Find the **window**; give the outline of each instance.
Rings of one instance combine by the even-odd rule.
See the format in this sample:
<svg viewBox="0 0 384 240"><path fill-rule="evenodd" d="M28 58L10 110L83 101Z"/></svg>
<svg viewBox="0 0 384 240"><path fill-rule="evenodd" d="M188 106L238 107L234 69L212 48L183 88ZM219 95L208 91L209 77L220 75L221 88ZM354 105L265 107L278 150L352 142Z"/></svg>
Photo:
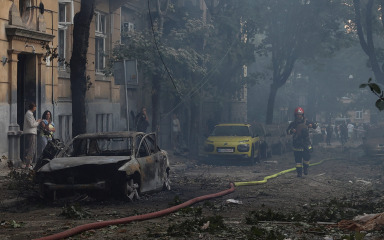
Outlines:
<svg viewBox="0 0 384 240"><path fill-rule="evenodd" d="M358 119L362 119L363 117L363 111L356 111L355 114L355 118Z"/></svg>
<svg viewBox="0 0 384 240"><path fill-rule="evenodd" d="M19 9L20 15L22 19L22 20L25 24L29 19L30 21L31 14L31 10L30 8L33 4L31 0L19 0Z"/></svg>
<svg viewBox="0 0 384 240"><path fill-rule="evenodd" d="M156 142L154 138L154 135L150 135L146 137L145 140L146 143L149 149L151 154L158 152L158 150L156 146Z"/></svg>
<svg viewBox="0 0 384 240"><path fill-rule="evenodd" d="M95 68L97 72L101 72L104 68L104 49L105 45L104 42L104 38L100 37L96 37L95 40Z"/></svg>
<svg viewBox="0 0 384 240"><path fill-rule="evenodd" d="M65 61L66 55L65 53L66 47L65 41L66 37L66 29L63 29L59 28L58 31L58 55L59 59L58 64L59 68L65 68L64 59Z"/></svg>
<svg viewBox="0 0 384 240"><path fill-rule="evenodd" d="M72 24L73 16L72 11L73 13L73 1L71 0L59 0L58 22L58 55L59 59L58 64L59 68L63 69L66 67L65 66L64 62L66 58L67 46L66 37L67 39L67 29L68 25Z"/></svg>
<svg viewBox="0 0 384 240"><path fill-rule="evenodd" d="M105 48L106 28L106 16L99 12L96 12L95 15L95 68L96 72L101 72L105 67L105 56L104 58L105 52Z"/></svg>
<svg viewBox="0 0 384 240"><path fill-rule="evenodd" d="M59 3L59 14L58 12L59 19L59 23L67 22L66 19L66 4L64 3Z"/></svg>
<svg viewBox="0 0 384 240"><path fill-rule="evenodd" d="M122 27L123 32L133 32L134 30L134 23L128 22L124 22L123 25L123 29Z"/></svg>
<svg viewBox="0 0 384 240"><path fill-rule="evenodd" d="M56 129L56 133L57 131L59 136L56 136L56 138L58 138L62 139L63 142L66 143L72 138L72 116L70 115L59 115L59 123L58 128L60 129Z"/></svg>
<svg viewBox="0 0 384 240"><path fill-rule="evenodd" d="M105 25L106 23L105 19L106 19L105 15L101 14L100 12L96 12L95 15L95 19L96 33L106 34L105 29Z"/></svg>
<svg viewBox="0 0 384 240"><path fill-rule="evenodd" d="M141 143L142 144L136 147L139 147L137 155L137 157L145 157L150 155L147 148L145 140L142 143L141 141L142 137L143 136L139 136L135 137L137 138L136 140L137 144L140 144L140 141Z"/></svg>

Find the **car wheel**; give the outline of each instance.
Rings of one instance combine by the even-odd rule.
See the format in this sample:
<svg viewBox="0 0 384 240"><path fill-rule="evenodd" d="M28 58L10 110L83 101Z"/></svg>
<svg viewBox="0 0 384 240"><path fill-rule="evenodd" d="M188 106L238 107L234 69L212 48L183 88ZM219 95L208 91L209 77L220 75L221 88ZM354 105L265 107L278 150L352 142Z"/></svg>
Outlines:
<svg viewBox="0 0 384 240"><path fill-rule="evenodd" d="M170 182L169 173L170 169L168 168L166 171L166 178L163 185L163 190L171 190Z"/></svg>
<svg viewBox="0 0 384 240"><path fill-rule="evenodd" d="M124 189L123 195L126 200L132 201L140 199L139 193L140 187L139 182L137 179L137 177L131 176L133 177L128 177L125 182L123 187L124 187L123 191Z"/></svg>

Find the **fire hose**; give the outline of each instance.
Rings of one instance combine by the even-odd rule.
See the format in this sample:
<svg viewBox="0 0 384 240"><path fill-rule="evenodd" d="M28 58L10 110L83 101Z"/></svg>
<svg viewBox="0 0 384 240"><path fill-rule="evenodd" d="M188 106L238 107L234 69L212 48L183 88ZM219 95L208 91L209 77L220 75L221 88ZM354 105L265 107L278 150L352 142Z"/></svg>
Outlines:
<svg viewBox="0 0 384 240"><path fill-rule="evenodd" d="M240 182L234 182L235 186L244 186L260 184L265 183L269 180L268 179L274 178L278 176L289 172L297 170L295 169L297 168L292 168L290 169L289 169L279 172L275 174L264 177L264 179L259 181ZM318 165L324 162L325 161L338 159L336 158L327 158L329 159L324 159L318 162L310 164L310 166L313 166Z"/></svg>
<svg viewBox="0 0 384 240"><path fill-rule="evenodd" d="M296 168L292 168L277 173L272 175L267 176L262 180L258 181L240 182L230 183L230 188L226 190L217 193L200 196L175 206L156 212L140 215L132 216L124 218L106 221L92 223L81 225L63 232L48 236L40 238L33 240L54 240L66 238L80 233L88 230L101 228L112 225L124 224L129 223L133 221L141 221L145 220L159 217L178 211L178 210L194 204L201 201L226 195L235 191L235 186L243 186L260 184L265 183L270 179L289 172L296 170ZM328 158L309 165L312 166L318 165L328 160L333 160L337 158Z"/></svg>
<svg viewBox="0 0 384 240"><path fill-rule="evenodd" d="M112 225L124 224L129 223L133 221L141 221L158 217L166 215L201 201L226 195L230 193L234 192L235 188L233 183L230 183L230 188L226 190L217 193L211 194L206 195L194 198L183 203L160 211L141 215L132 216L124 218L106 221L92 223L81 225L63 232L48 236L36 239L34 240L54 240L66 238L80 233L88 230L101 228Z"/></svg>

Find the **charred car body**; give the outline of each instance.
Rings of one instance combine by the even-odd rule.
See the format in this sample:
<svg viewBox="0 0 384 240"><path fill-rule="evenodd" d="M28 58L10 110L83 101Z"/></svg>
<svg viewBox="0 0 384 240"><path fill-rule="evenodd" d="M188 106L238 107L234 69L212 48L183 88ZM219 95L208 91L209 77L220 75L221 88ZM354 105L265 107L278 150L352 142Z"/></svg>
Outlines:
<svg viewBox="0 0 384 240"><path fill-rule="evenodd" d="M44 159L42 164L43 166L36 171L36 180L40 186L40 192L43 197L56 197L56 193L62 191L85 191L99 194L101 193L118 195L129 200L138 199L140 194L146 192L163 189L170 189L169 180L169 161L167 153L159 148L156 142L156 137L154 133L148 134L140 132L107 132L103 133L96 133L82 134L77 136L58 153L52 160Z"/></svg>

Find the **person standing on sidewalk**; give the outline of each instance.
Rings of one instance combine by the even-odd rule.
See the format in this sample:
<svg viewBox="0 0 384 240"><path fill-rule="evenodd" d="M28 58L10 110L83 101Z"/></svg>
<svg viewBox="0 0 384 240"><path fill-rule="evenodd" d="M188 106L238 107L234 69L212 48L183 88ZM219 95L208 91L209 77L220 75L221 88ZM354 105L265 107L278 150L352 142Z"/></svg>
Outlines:
<svg viewBox="0 0 384 240"><path fill-rule="evenodd" d="M302 177L302 174L307 175L309 166L310 154L311 149L312 151L312 145L309 136L309 128L317 129L317 124L307 120L304 116L304 111L302 107L297 107L294 112L295 120L291 122L286 131L288 134L293 135L293 143L292 141L294 156L296 164L297 177Z"/></svg>
<svg viewBox="0 0 384 240"><path fill-rule="evenodd" d="M172 116L172 136L173 150L176 151L180 146L180 141L181 129L180 122L177 116L178 115L174 113Z"/></svg>
<svg viewBox="0 0 384 240"><path fill-rule="evenodd" d="M35 118L33 114L36 110L36 104L34 103L30 103L28 107L28 110L25 114L24 119L23 131L25 148L24 157L24 164L22 167L26 169L30 169L32 168L31 164L35 162L36 148L36 144L37 128L39 125L41 121L41 119L35 120Z"/></svg>
<svg viewBox="0 0 384 240"><path fill-rule="evenodd" d="M348 139L352 140L353 142L354 138L354 126L350 121L347 125L348 135Z"/></svg>
<svg viewBox="0 0 384 240"><path fill-rule="evenodd" d="M38 131L37 143L38 149L38 157L40 157L42 153L48 142L52 140L54 132L55 132L55 125L52 120L52 113L48 110L47 110L43 113L42 118L42 120L39 126Z"/></svg>
<svg viewBox="0 0 384 240"><path fill-rule="evenodd" d="M142 107L141 111L138 113L135 120L136 124L136 131L140 132L144 132L145 133L147 128L149 125L149 120L146 109L145 107Z"/></svg>

